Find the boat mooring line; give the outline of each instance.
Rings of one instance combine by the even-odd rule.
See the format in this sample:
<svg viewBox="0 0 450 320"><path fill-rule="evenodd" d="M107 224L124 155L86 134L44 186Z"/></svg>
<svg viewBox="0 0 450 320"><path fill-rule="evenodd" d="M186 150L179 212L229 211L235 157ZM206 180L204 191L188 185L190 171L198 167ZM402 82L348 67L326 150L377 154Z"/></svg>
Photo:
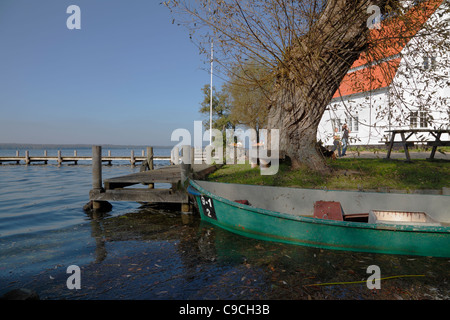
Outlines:
<svg viewBox="0 0 450 320"><path fill-rule="evenodd" d="M339 285L354 284L363 283L367 283L367 280L362 280L364 281L343 282L328 283L324 283L314 284L304 285L304 287L315 286L322 286ZM372 281L378 281L392 279L397 278L416 277L425 277L425 275L400 275L396 276L392 276L383 278L375 279L370 280Z"/></svg>

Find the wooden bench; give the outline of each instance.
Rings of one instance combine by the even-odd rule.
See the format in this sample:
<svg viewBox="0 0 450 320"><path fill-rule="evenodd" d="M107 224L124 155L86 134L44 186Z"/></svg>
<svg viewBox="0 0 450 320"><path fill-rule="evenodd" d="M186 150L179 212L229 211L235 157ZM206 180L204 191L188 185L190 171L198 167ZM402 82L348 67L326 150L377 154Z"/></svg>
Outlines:
<svg viewBox="0 0 450 320"><path fill-rule="evenodd" d="M450 146L450 141L441 141L440 138L443 132L444 133L450 134L450 129L411 129L407 130L393 130L385 131L392 133L391 138L389 142L387 142L388 150L386 159L390 159L391 152L394 145L398 145L403 146L408 163L412 161L411 160L409 152L408 147L413 146L415 141L407 141L413 134L420 133L428 133L432 135L435 139L434 141L427 141L427 145L432 147L432 149L429 159L434 159L435 153L438 146ZM402 140L399 142L395 140L395 135L400 134Z"/></svg>

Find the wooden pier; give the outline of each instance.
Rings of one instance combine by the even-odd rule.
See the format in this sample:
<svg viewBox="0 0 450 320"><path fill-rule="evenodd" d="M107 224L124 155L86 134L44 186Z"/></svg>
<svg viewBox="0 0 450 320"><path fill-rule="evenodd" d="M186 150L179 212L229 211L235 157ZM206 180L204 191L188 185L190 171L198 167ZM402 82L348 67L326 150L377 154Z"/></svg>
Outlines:
<svg viewBox="0 0 450 320"><path fill-rule="evenodd" d="M62 155L61 149L58 151L56 156L49 156L46 150L42 156L31 156L27 149L22 157L18 151L16 151L16 156L12 156L0 157L0 165L4 162L14 162L17 164L22 164L29 165L32 163L40 162L47 165L51 161L55 162L59 165L66 163L72 163L77 165L79 161L93 161L92 156L77 156L77 150L74 150L73 155ZM108 155L102 157L102 162L112 166L112 161L122 161L129 162L131 166L135 166L136 164L145 162L149 163L153 161L164 161L162 160L171 161L171 156L164 157L162 156L155 157L153 154L153 147L147 147L147 152L142 150L141 156L136 156L133 149L130 152L130 156L111 156L111 150L108 150Z"/></svg>
<svg viewBox="0 0 450 320"><path fill-rule="evenodd" d="M182 162L176 165L172 165L153 170L153 165L150 161L148 167L149 170L108 179L102 181L101 167L102 167L101 147L94 145L92 159L92 189L89 194L90 202L90 210L95 211L103 211L103 208L110 208L109 201L131 201L151 203L172 203L181 204L181 212L191 212L191 207L189 204L189 197L185 189L184 183L188 177L193 177L197 179L202 179L208 174L216 170L216 165L200 164L191 165L191 156L185 153L189 163ZM170 185L170 188L154 188L155 183L164 183ZM139 188L130 188L128 187L139 185Z"/></svg>

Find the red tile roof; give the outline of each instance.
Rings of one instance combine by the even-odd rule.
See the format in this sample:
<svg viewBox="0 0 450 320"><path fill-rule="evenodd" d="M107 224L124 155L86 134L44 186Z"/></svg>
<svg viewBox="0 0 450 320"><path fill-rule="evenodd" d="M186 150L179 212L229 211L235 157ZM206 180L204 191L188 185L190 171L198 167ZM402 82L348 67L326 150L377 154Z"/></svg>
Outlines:
<svg viewBox="0 0 450 320"><path fill-rule="evenodd" d="M412 8L403 16L385 20L381 24L381 29L370 29L369 46L365 52L361 53L359 59L354 62L349 72L342 81L340 87L332 98L370 91L386 87L390 85L396 73L402 58L394 57L401 52L411 38L413 38L423 25L442 3L445 0L428 0L420 3ZM363 67L355 71L351 71L351 69L357 68L363 66Z"/></svg>

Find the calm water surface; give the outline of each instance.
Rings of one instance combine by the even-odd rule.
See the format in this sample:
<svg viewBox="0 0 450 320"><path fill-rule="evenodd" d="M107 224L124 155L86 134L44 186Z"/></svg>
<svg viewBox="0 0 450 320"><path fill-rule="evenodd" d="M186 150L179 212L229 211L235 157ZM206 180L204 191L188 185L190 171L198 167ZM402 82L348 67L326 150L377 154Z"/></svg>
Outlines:
<svg viewBox="0 0 450 320"><path fill-rule="evenodd" d="M181 215L178 206L157 208L132 202L113 202L113 212L102 218L92 218L85 214L82 208L88 201L88 195L91 185L91 165L79 165L4 165L0 166L0 295L17 288L28 288L37 292L41 299L291 299L450 299L450 259L425 257L386 255L332 251L259 241L235 235L200 221L196 216ZM397 278L381 281L381 290L369 290L364 282L371 275L366 272L369 265L378 265L381 270L381 277L415 275L420 277ZM81 290L69 290L66 285L67 269L71 264L81 267ZM128 174L139 170L123 163L103 168L103 178ZM313 286L316 284L363 281L362 283ZM122 149L122 153L128 155L130 150ZM44 150L33 150L39 155ZM140 156L140 149L134 152Z"/></svg>

